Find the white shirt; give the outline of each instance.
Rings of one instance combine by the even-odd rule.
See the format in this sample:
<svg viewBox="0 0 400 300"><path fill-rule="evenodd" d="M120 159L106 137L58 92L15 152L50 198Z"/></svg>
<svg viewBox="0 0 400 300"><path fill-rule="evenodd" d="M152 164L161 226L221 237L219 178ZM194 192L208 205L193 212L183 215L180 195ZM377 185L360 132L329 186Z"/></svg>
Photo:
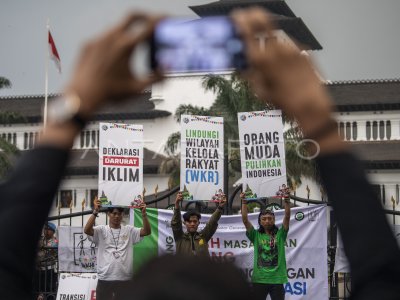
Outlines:
<svg viewBox="0 0 400 300"><path fill-rule="evenodd" d="M98 279L108 281L119 280L123 281L130 280L133 274L133 245L141 241L143 237L140 237L140 228L136 228L130 225L121 225L121 229L113 229L108 225L101 225L93 227L94 233L93 237L88 237L98 246L97 259L97 265Z"/></svg>

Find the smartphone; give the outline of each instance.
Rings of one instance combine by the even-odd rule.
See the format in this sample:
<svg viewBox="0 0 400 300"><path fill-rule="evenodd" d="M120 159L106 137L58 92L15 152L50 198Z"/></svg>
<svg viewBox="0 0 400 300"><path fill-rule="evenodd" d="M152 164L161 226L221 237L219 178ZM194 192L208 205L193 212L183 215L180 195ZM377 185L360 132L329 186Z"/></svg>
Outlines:
<svg viewBox="0 0 400 300"><path fill-rule="evenodd" d="M207 17L196 20L192 20L172 18L161 21L157 26L150 42L150 63L153 70L158 68L167 73L176 72L193 72L197 71L204 72L223 71L237 69L241 70L246 68L245 50L244 43L240 37L232 20L228 17Z"/></svg>

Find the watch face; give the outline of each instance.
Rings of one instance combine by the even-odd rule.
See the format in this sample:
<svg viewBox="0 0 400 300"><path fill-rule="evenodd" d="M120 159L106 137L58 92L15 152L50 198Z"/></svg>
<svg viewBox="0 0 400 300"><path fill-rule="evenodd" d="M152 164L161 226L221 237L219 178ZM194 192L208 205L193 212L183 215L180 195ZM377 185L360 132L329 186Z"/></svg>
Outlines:
<svg viewBox="0 0 400 300"><path fill-rule="evenodd" d="M72 119L74 115L78 112L80 104L80 99L76 96L70 96L66 97L62 97L54 100L49 104L48 111L48 116L49 120L55 123L59 124L67 122Z"/></svg>

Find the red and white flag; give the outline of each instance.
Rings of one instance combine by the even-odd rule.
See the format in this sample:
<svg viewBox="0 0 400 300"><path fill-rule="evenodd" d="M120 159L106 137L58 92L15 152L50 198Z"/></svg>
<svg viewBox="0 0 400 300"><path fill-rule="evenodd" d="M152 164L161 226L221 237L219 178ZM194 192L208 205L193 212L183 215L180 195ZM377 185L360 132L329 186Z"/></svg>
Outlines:
<svg viewBox="0 0 400 300"><path fill-rule="evenodd" d="M54 61L59 72L60 74L61 72L61 63L59 55L55 44L49 29L48 33L48 37L49 53L50 58Z"/></svg>

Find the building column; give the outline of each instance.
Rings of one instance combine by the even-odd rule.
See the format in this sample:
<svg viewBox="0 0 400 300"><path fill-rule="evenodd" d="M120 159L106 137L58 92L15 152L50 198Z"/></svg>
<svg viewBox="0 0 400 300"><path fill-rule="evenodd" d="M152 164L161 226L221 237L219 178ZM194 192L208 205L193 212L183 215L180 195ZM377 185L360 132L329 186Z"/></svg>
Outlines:
<svg viewBox="0 0 400 300"><path fill-rule="evenodd" d="M357 140L361 141L365 141L367 140L366 135L366 121L364 120L360 121L358 121L356 122L357 126Z"/></svg>
<svg viewBox="0 0 400 300"><path fill-rule="evenodd" d="M23 131L21 132L17 132L16 135L17 133L16 142L16 147L21 150L24 150L24 133Z"/></svg>
<svg viewBox="0 0 400 300"><path fill-rule="evenodd" d="M400 119L393 119L395 120L391 120L391 139L394 140L400 140Z"/></svg>

